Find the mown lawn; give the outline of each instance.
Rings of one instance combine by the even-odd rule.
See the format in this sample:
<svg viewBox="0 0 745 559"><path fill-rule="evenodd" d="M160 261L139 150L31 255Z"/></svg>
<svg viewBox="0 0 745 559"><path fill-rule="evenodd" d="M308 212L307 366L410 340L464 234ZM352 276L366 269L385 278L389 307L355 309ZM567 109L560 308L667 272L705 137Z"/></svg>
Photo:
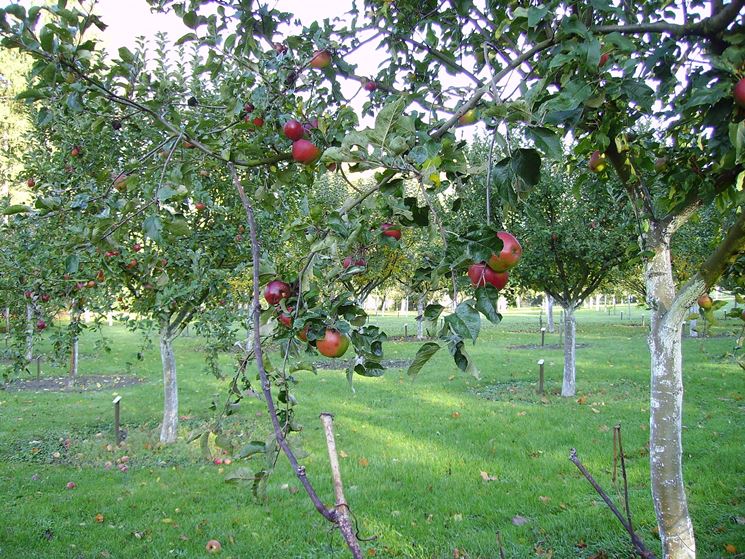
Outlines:
<svg viewBox="0 0 745 559"><path fill-rule="evenodd" d="M303 432L292 442L309 454L301 460L325 502L333 500L325 446L317 414L333 411L347 497L359 523L367 556L427 558L498 558L496 534L500 532L507 557L628 558L634 554L621 527L567 457L572 446L601 484L621 503L611 483L613 426L622 423L634 522L645 541L659 553L648 479L648 356L639 308L633 308L632 318L584 309L578 315L578 370L578 398L558 397L563 360L561 349L513 348L540 343L537 309L510 310L501 325L487 327L478 345L469 349L483 375L478 381L456 371L446 350L440 352L413 383L401 369L390 369L381 379L356 378L352 394L341 371L319 370L319 374L299 373L295 392ZM261 456L219 468L202 456L198 443L186 444L187 434L213 421L212 401L221 409L228 384L205 373L199 338L181 338L177 344L183 437L167 449L157 443L161 406L160 360L155 346L136 359L142 341L118 325L105 331L113 346L110 354L96 349L92 335L81 346L81 374L135 375L145 382L122 389L122 419L129 435L122 448L112 448L112 390L65 392L0 391L0 558L202 557L207 539L219 539L223 558L345 557L341 539L316 513L282 457L268 485L268 501L256 503L249 484L228 484L223 478L239 468L260 466ZM740 324L730 320L714 330L712 339L684 340L686 479L701 558L731 557L745 552L745 374L730 358ZM226 425L237 445L266 438L269 424L261 401L248 399ZM415 330L412 316L371 318L392 336ZM418 345L394 340L386 345L386 360L412 359ZM537 359L546 359L547 396L536 396ZM104 466L128 455L128 473ZM62 374L45 365L43 377ZM558 334L548 334L546 344L558 344ZM235 356L224 356L226 374Z"/></svg>

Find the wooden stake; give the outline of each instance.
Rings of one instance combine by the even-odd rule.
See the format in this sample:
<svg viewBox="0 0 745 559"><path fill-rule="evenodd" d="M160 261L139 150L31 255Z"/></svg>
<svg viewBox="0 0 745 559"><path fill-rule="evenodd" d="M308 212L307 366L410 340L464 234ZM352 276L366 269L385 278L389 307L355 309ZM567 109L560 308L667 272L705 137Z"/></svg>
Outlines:
<svg viewBox="0 0 745 559"><path fill-rule="evenodd" d="M540 359L538 362L539 368L539 379L538 394L543 394L544 392L544 359Z"/></svg>
<svg viewBox="0 0 745 559"><path fill-rule="evenodd" d="M120 416L120 406L121 396L116 396L113 401L114 409L114 421L115 441L117 445L121 442Z"/></svg>

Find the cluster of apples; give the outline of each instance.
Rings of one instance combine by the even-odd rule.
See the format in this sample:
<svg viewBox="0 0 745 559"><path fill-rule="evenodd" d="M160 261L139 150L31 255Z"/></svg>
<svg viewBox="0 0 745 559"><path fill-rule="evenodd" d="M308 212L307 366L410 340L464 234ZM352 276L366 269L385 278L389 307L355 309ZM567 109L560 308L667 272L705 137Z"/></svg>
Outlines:
<svg viewBox="0 0 745 559"><path fill-rule="evenodd" d="M503 248L499 254L492 254L488 261L472 264L468 270L468 275L471 282L474 287L483 287L489 284L499 290L503 289L507 284L509 277L508 271L518 263L522 254L522 248L517 239L511 234L505 231L497 232L497 235L503 242Z"/></svg>
<svg viewBox="0 0 745 559"><path fill-rule="evenodd" d="M277 321L287 328L291 328L293 321L292 314L294 307L287 307L287 312L281 310L281 301L288 299L293 293L292 287L287 283L277 279L269 282L264 289L264 298L267 303L277 308L278 313ZM334 328L326 328L324 337L316 340L316 349L323 355L327 357L337 358L343 356L346 352L350 344L349 337ZM296 335L303 341L307 341L307 335L310 325L306 325L304 329Z"/></svg>

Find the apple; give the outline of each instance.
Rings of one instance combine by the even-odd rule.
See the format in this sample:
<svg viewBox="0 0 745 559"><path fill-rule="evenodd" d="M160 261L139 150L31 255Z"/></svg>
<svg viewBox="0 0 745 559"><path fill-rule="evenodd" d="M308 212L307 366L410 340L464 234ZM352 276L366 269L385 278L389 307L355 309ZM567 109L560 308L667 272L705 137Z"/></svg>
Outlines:
<svg viewBox="0 0 745 559"><path fill-rule="evenodd" d="M71 149L70 153L71 157L79 157L82 151L81 147L76 145Z"/></svg>
<svg viewBox="0 0 745 559"><path fill-rule="evenodd" d="M27 181L27 185L29 188L33 188L36 184L36 182L34 178L28 178Z"/></svg>
<svg viewBox="0 0 745 559"><path fill-rule="evenodd" d="M320 151L317 146L310 141L303 139L299 139L293 143L292 150L292 158L297 162L304 164L309 164L315 161L320 155Z"/></svg>
<svg viewBox="0 0 745 559"><path fill-rule="evenodd" d="M336 162L331 162L326 164L326 169L331 172L335 172L337 170L338 166Z"/></svg>
<svg viewBox="0 0 745 559"><path fill-rule="evenodd" d="M375 91L378 87L376 82L372 80L367 80L364 84L364 86L363 86L366 91L371 92Z"/></svg>
<svg viewBox="0 0 745 559"><path fill-rule="evenodd" d="M741 107L745 107L745 78L741 78L733 88L733 96L736 103Z"/></svg>
<svg viewBox="0 0 745 559"><path fill-rule="evenodd" d="M261 117L254 117L252 121L253 125L259 128L263 127L264 123L264 119Z"/></svg>
<svg viewBox="0 0 745 559"><path fill-rule="evenodd" d="M251 103L246 103L243 108L244 112L249 114L253 112L255 109L254 105Z"/></svg>
<svg viewBox="0 0 745 559"><path fill-rule="evenodd" d="M350 267L354 265L355 261L353 257L352 256L348 256L343 259L342 265L344 269L348 269Z"/></svg>
<svg viewBox="0 0 745 559"><path fill-rule="evenodd" d="M698 298L697 302L700 307L705 310L711 309L713 305L713 301L708 294L703 294Z"/></svg>
<svg viewBox="0 0 745 559"><path fill-rule="evenodd" d="M219 458L215 458L213 461L215 465L222 465L223 463L223 459L218 457Z"/></svg>
<svg viewBox="0 0 745 559"><path fill-rule="evenodd" d="M38 320L36 324L37 330L42 331L45 329L46 329L47 325L45 321L43 320Z"/></svg>
<svg viewBox="0 0 745 559"><path fill-rule="evenodd" d="M295 309L292 307L288 307L287 313L281 312L278 317L278 321L287 328L291 328L292 322L292 313Z"/></svg>
<svg viewBox="0 0 745 559"><path fill-rule="evenodd" d="M98 270L97 274L96 275L96 279L98 282L102 282L105 281L105 275L103 271L104 270Z"/></svg>
<svg viewBox="0 0 745 559"><path fill-rule="evenodd" d="M598 67L602 67L603 66L608 62L609 58L609 53L603 53L600 57L598 65Z"/></svg>
<svg viewBox="0 0 745 559"><path fill-rule="evenodd" d="M34 294L33 291L29 290L25 290L27 291L24 291L24 297L29 299L33 298Z"/></svg>
<svg viewBox="0 0 745 559"><path fill-rule="evenodd" d="M310 328L310 324L306 324L304 328L300 331L297 333L297 337L303 342L307 342L307 335Z"/></svg>
<svg viewBox="0 0 745 559"><path fill-rule="evenodd" d="M312 118L312 119L303 124L303 127L306 132L310 132L311 130L318 129L319 123L318 118Z"/></svg>
<svg viewBox="0 0 745 559"><path fill-rule="evenodd" d="M128 177L125 173L121 173L113 176L113 185L116 190L120 192L125 192L127 187L126 182Z"/></svg>
<svg viewBox="0 0 745 559"><path fill-rule="evenodd" d="M283 130L284 135L289 139L293 141L299 140L303 137L304 131L302 124L298 121L293 119L290 120L284 125Z"/></svg>
<svg viewBox="0 0 745 559"><path fill-rule="evenodd" d="M393 224L389 223L383 223L380 227L383 235L389 237L393 238L396 240L400 240L402 235L400 228Z"/></svg>
<svg viewBox="0 0 745 559"><path fill-rule="evenodd" d="M589 160L588 166L590 170L596 173L601 173L605 169L606 165L605 158L605 154L600 152L599 150L595 150L592 154Z"/></svg>
<svg viewBox="0 0 745 559"><path fill-rule="evenodd" d="M97 286L96 281L92 280L90 280L86 283L86 287L89 288L93 288Z"/></svg>
<svg viewBox="0 0 745 559"><path fill-rule="evenodd" d="M75 489L76 488L76 484L73 482L71 481L66 484L66 488L69 490Z"/></svg>
<svg viewBox="0 0 745 559"><path fill-rule="evenodd" d="M506 231L501 231L496 234L503 242L503 247L499 255L492 255L487 262L488 266L495 272L504 272L515 266L520 260L522 253L521 245L513 235Z"/></svg>
<svg viewBox="0 0 745 559"><path fill-rule="evenodd" d="M205 204L202 202L197 202L195 205L196 210L198 211L202 211L206 208L206 204Z"/></svg>
<svg viewBox="0 0 745 559"><path fill-rule="evenodd" d="M331 62L332 56L329 51L324 49L315 51L311 60L309 64L310 67L316 69L322 69L328 67Z"/></svg>
<svg viewBox="0 0 745 559"><path fill-rule="evenodd" d="M50 296L49 294L42 294L41 297L42 302L49 302L51 297Z"/></svg>
<svg viewBox="0 0 745 559"><path fill-rule="evenodd" d="M264 292L264 297L268 304L273 305L279 304L281 300L289 297L291 293L291 288L288 284L280 280L272 280L266 286Z"/></svg>
<svg viewBox="0 0 745 559"><path fill-rule="evenodd" d="M316 347L321 354L328 357L337 358L343 356L349 346L350 342L348 337L335 329L326 329L324 336L324 338L317 340Z"/></svg>
<svg viewBox="0 0 745 559"><path fill-rule="evenodd" d="M215 554L220 552L221 550L221 545L219 541L215 540L209 540L206 545L206 549L207 553L211 554Z"/></svg>
<svg viewBox="0 0 745 559"><path fill-rule="evenodd" d="M138 243L136 243L132 246L132 250L135 252L139 252L142 248L142 245Z"/></svg>
<svg viewBox="0 0 745 559"><path fill-rule="evenodd" d="M477 119L476 111L474 109L470 109L458 118L458 126L464 126L469 125L474 123Z"/></svg>
<svg viewBox="0 0 745 559"><path fill-rule="evenodd" d="M482 287L488 284L492 285L498 290L503 289L507 283L509 276L508 272L496 272L489 267L485 262L473 264L468 268L468 276L473 286L478 287Z"/></svg>
<svg viewBox="0 0 745 559"><path fill-rule="evenodd" d="M225 465L229 465L232 464L232 460L230 458L226 458L223 460L223 464Z"/></svg>

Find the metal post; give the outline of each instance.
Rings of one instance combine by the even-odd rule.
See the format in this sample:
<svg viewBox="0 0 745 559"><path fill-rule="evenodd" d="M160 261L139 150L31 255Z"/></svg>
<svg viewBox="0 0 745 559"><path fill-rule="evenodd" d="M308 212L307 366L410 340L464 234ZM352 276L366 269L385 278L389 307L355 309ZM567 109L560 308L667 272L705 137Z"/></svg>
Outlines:
<svg viewBox="0 0 745 559"><path fill-rule="evenodd" d="M404 324L404 338L408 338L408 324Z"/></svg>
<svg viewBox="0 0 745 559"><path fill-rule="evenodd" d="M120 415L120 406L121 396L116 396L113 401L114 409L114 421L115 441L117 445L121 442Z"/></svg>
<svg viewBox="0 0 745 559"><path fill-rule="evenodd" d="M620 311L620 319L623 320L623 311Z"/></svg>
<svg viewBox="0 0 745 559"><path fill-rule="evenodd" d="M547 328L543 327L540 329L541 333L541 347L544 347L545 345L545 337L546 329Z"/></svg>
<svg viewBox="0 0 745 559"><path fill-rule="evenodd" d="M40 380L40 374L41 370L40 366L41 356L37 356L36 359L36 379L37 381Z"/></svg>
<svg viewBox="0 0 745 559"><path fill-rule="evenodd" d="M537 362L539 366L539 377L538 394L543 394L544 392L544 359L541 359Z"/></svg>

